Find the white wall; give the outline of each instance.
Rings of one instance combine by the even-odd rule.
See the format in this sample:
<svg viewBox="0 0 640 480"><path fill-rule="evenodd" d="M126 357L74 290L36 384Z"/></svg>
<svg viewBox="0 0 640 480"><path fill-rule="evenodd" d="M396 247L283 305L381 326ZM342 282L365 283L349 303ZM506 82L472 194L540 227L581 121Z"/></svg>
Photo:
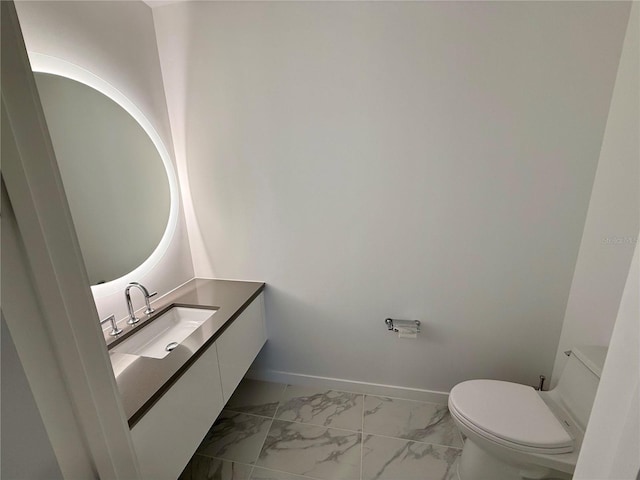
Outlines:
<svg viewBox="0 0 640 480"><path fill-rule="evenodd" d="M3 316L1 322L2 387L1 392L2 424L1 436L0 476L5 479L18 480L31 480L38 479L57 480L63 478L48 436L11 336Z"/></svg>
<svg viewBox="0 0 640 480"><path fill-rule="evenodd" d="M577 345L608 345L618 310L631 260L638 237L640 214L640 172L639 168L640 150L640 73L640 51L636 21L631 17L614 89L588 211L561 334L553 372L553 384L557 382L566 362L567 357L561 353Z"/></svg>
<svg viewBox="0 0 640 480"><path fill-rule="evenodd" d="M635 480L640 468L640 398L639 394L640 360L638 345L640 336L639 322L640 312L639 282L640 270L638 259L638 250L636 249L612 335L609 352L605 364L574 477L577 480L599 480L604 479Z"/></svg>
<svg viewBox="0 0 640 480"><path fill-rule="evenodd" d="M610 279L619 283L620 271L624 270L624 260L635 246L635 251L616 315L611 308L607 313L617 318L613 327L608 316L595 321L591 315L585 314L582 322L566 320L563 335L572 326L572 336L576 337L579 330L576 324L580 323L585 331L583 335L591 340L601 331L606 335L613 329L607 357L574 476L576 480L598 480L603 478L633 480L640 476L640 399L639 395L640 367L640 295L640 272L639 251L636 246L618 245L612 253L610 263L618 264L619 271ZM617 181L606 190L609 196L619 201L615 188L629 189L627 201L635 208L619 206L619 211L635 210L636 218L626 218L627 223L616 225L601 224L605 227L622 227L625 235L638 236L638 160L640 156L640 96L638 92L640 81L640 6L636 3L632 8L616 83L600 161L589 212L587 226L592 216L592 211L603 202L596 203L596 190L604 171L614 176L616 164L624 165L631 180L626 180L620 175L614 177ZM600 256L594 255L594 262L604 263ZM605 266L601 266L603 273L607 271ZM633 223L636 227L635 231L631 230ZM602 186L600 196L606 187ZM579 261L583 254L582 246Z"/></svg>
<svg viewBox="0 0 640 480"><path fill-rule="evenodd" d="M442 391L467 378L487 377L534 383L538 375L551 373L598 158L630 5L601 2L194 2L154 7L154 17L174 137L182 142L195 214L202 236L203 252L194 252L196 265L213 264L197 273L266 281L269 341L259 360L259 368ZM399 340L386 331L383 320L388 317L421 319L424 331L418 340Z"/></svg>
<svg viewBox="0 0 640 480"><path fill-rule="evenodd" d="M24 1L16 4L26 45L28 50L60 58L84 68L116 87L140 109L158 132L170 153L173 149L151 8L141 1L114 2L38 1ZM193 267L183 213L181 211L174 237L164 257L148 275L138 280L152 290L157 290L161 295L193 277ZM118 319L127 316L123 292L111 295L96 298L99 315L103 318L113 313ZM134 301L137 307L141 305L141 299L136 297Z"/></svg>

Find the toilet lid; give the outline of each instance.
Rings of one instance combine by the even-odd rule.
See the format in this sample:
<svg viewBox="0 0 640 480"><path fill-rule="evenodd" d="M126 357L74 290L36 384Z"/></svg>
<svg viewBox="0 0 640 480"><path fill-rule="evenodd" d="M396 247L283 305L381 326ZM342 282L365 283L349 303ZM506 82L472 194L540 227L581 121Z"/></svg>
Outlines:
<svg viewBox="0 0 640 480"><path fill-rule="evenodd" d="M507 446L527 451L534 451L550 453L566 453L573 450L573 440L536 391L530 386L494 380L471 380L456 385L450 393L449 404L452 413L466 425L482 435Z"/></svg>

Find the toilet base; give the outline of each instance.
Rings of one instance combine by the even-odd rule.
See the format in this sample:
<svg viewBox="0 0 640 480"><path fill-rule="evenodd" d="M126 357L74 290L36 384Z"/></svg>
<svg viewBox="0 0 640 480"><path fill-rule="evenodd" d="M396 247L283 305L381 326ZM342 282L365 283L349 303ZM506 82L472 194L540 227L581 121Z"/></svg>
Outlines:
<svg viewBox="0 0 640 480"><path fill-rule="evenodd" d="M463 451L458 464L458 474L459 480L531 480L554 479L563 480L572 478L571 476L545 467L533 465L522 465L508 463L486 452L470 439L468 437L465 442Z"/></svg>

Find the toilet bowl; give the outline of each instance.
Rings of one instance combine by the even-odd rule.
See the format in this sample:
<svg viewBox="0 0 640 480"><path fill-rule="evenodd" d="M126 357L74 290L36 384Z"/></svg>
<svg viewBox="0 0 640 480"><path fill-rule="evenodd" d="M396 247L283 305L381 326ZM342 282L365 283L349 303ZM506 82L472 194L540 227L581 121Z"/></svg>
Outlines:
<svg viewBox="0 0 640 480"><path fill-rule="evenodd" d="M530 386L495 380L473 380L462 382L453 388L449 397L449 410L454 421L466 438L462 454L458 463L457 472L459 480L571 479L573 473L597 388L606 353L606 347L586 346L573 349L558 383L554 389L544 392L537 391Z"/></svg>

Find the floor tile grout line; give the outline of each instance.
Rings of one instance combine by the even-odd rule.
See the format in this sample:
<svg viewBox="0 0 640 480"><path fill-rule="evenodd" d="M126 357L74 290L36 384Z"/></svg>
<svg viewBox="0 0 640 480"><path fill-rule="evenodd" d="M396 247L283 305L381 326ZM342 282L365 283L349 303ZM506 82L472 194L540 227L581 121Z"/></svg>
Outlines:
<svg viewBox="0 0 640 480"><path fill-rule="evenodd" d="M207 459L212 459L220 461L232 463L246 466L251 468L249 479L251 479L254 471L257 467L265 470L276 472L283 473L313 480L320 480L315 477L312 477L302 474L295 473L284 470L282 470L260 466L255 463L251 464L251 463L242 462L221 457L208 455L200 453L195 453L192 457L198 456L203 457Z"/></svg>
<svg viewBox="0 0 640 480"><path fill-rule="evenodd" d="M271 471L284 473L314 480L319 480L314 477L310 477L306 475L286 471L257 465L257 459L253 463L249 463L232 460L217 456L212 456L197 452L193 456L200 456L205 458L234 463L251 467L251 470L249 478L251 478L255 469L259 468ZM462 450L459 448L436 444L429 444L422 442L379 435L371 434L369 435L396 440L401 440L409 442L419 443L446 448L452 448L458 450ZM363 466L361 461L361 478L362 480Z"/></svg>
<svg viewBox="0 0 640 480"><path fill-rule="evenodd" d="M326 425L322 425L314 423L303 422L291 420L278 419L274 417L268 417L245 413L243 412L231 412L234 413L241 413L247 415L263 418L264 419L271 420L270 428L276 420L288 423L331 429L353 433L365 435L370 435L387 438L415 442L449 448L462 449L462 447L431 442L400 437L396 437L372 432L364 432L364 418L362 421L362 426L363 430L361 431ZM460 439L460 433L458 430L458 436ZM364 416L364 407L363 409L363 418Z"/></svg>
<svg viewBox="0 0 640 480"><path fill-rule="evenodd" d="M299 421L282 419L274 418L276 420L289 423L293 423L302 425L306 425L316 427L328 428L336 430L344 431L352 433L363 433L363 432L356 430L339 427L328 425L324 425L316 423L303 422Z"/></svg>
<svg viewBox="0 0 640 480"><path fill-rule="evenodd" d="M267 435L263 441L258 456L264 446L268 433L276 420L287 423L302 425L306 425L314 427L330 429L352 433L359 434L361 435L362 442L364 442L365 435L370 435L384 438L430 445L445 448L451 448L460 450L464 447L459 447L452 445L447 445L438 443L393 436L364 431L364 406L363 404L362 425L363 431L353 430L323 425L279 419L249 414L245 414L248 415L255 416L269 420L270 420L270 423ZM206 455L196 451L197 454L211 458L216 458L229 461L231 460ZM361 462L363 458L363 452L361 452ZM458 436L460 439L461 435L458 430ZM235 413L244 413L242 412L232 412Z"/></svg>
<svg viewBox="0 0 640 480"><path fill-rule="evenodd" d="M272 419L275 417L271 416L259 415L252 413L243 412L243 411L234 410L227 408L223 408L222 412L220 413L214 422L215 425L215 423L225 411L228 412L236 414L248 415L253 417L257 417L265 419Z"/></svg>
<svg viewBox="0 0 640 480"><path fill-rule="evenodd" d="M285 394L290 387L296 387L296 385L286 384L277 407L273 418L279 420L302 424L331 428L353 432L360 433L362 432L360 431L346 428L338 427L316 423L305 422L293 420L278 419L277 417L280 410L284 403ZM332 391L338 393L346 393L353 394L350 392L345 392L329 389L324 390L322 389L316 389L319 391ZM361 393L357 393L352 395L354 395L362 397L362 402L364 407L364 398L365 394ZM314 388L312 387L308 387L304 386L304 388Z"/></svg>
<svg viewBox="0 0 640 480"><path fill-rule="evenodd" d="M280 396L276 409L274 413L273 419L276 419L278 412L280 409L284 400L286 392L290 385L289 384L285 384L284 388L280 394Z"/></svg>
<svg viewBox="0 0 640 480"><path fill-rule="evenodd" d="M259 466L255 466L254 468L260 468L269 471L280 473L285 473L285 474L299 477L311 480L321 480L316 477L311 477L307 475L294 473L283 470Z"/></svg>
<svg viewBox="0 0 640 480"><path fill-rule="evenodd" d="M278 399L276 409L275 409L273 418L276 419L277 417L278 412L284 400L285 396L287 390L289 385L285 383L280 393L280 395Z"/></svg>
<svg viewBox="0 0 640 480"><path fill-rule="evenodd" d="M412 399L384 395L380 395L368 393L362 393L366 396L373 397L384 398L392 400L396 400L415 403L427 404L439 406L445 406L447 405L446 401L445 403L432 402ZM448 398L448 393L447 396Z"/></svg>
<svg viewBox="0 0 640 480"><path fill-rule="evenodd" d="M204 453L197 452L191 457L199 456L204 457L208 459L212 459L222 461L233 463L246 466L253 467L253 464L230 459L217 456L209 455L208 455Z"/></svg>
<svg viewBox="0 0 640 480"><path fill-rule="evenodd" d="M458 450L462 450L462 447L458 447L449 445L445 445L437 443L423 441L397 437L372 433L367 433L367 435L384 438L409 442L417 443L426 445L430 445L443 448L450 448Z"/></svg>
<svg viewBox="0 0 640 480"><path fill-rule="evenodd" d="M448 445L432 442L401 437L397 437L371 432L364 432L364 418L362 422L363 426L363 431L354 430L338 427L317 424L305 422L301 422L292 420L287 420L274 418L271 420L301 425L307 425L313 427L325 428L353 433L360 434L364 437L366 435L370 435L398 440L409 441L423 444L427 444L441 447L459 449L463 448L452 445ZM364 416L364 407L363 409L363 418ZM266 416L261 418L267 418Z"/></svg>
<svg viewBox="0 0 640 480"><path fill-rule="evenodd" d="M232 407L228 408L226 407L222 410L233 413L249 415L263 418L272 419L275 417L275 413L272 415L266 416L268 415L262 415L254 413L251 413L237 409L235 409Z"/></svg>
<svg viewBox="0 0 640 480"><path fill-rule="evenodd" d="M273 420L275 420L279 407L280 409L280 404L286 390L287 386L286 384L285 384L281 391L278 399L276 403L276 407L274 410L273 416L271 417L272 421L272 425L273 424Z"/></svg>
<svg viewBox="0 0 640 480"><path fill-rule="evenodd" d="M275 418L273 418L267 430L267 434L266 434L255 459L252 464L254 467L257 466L257 463L259 459L263 449L266 443L266 440L268 437L272 427L275 420Z"/></svg>

